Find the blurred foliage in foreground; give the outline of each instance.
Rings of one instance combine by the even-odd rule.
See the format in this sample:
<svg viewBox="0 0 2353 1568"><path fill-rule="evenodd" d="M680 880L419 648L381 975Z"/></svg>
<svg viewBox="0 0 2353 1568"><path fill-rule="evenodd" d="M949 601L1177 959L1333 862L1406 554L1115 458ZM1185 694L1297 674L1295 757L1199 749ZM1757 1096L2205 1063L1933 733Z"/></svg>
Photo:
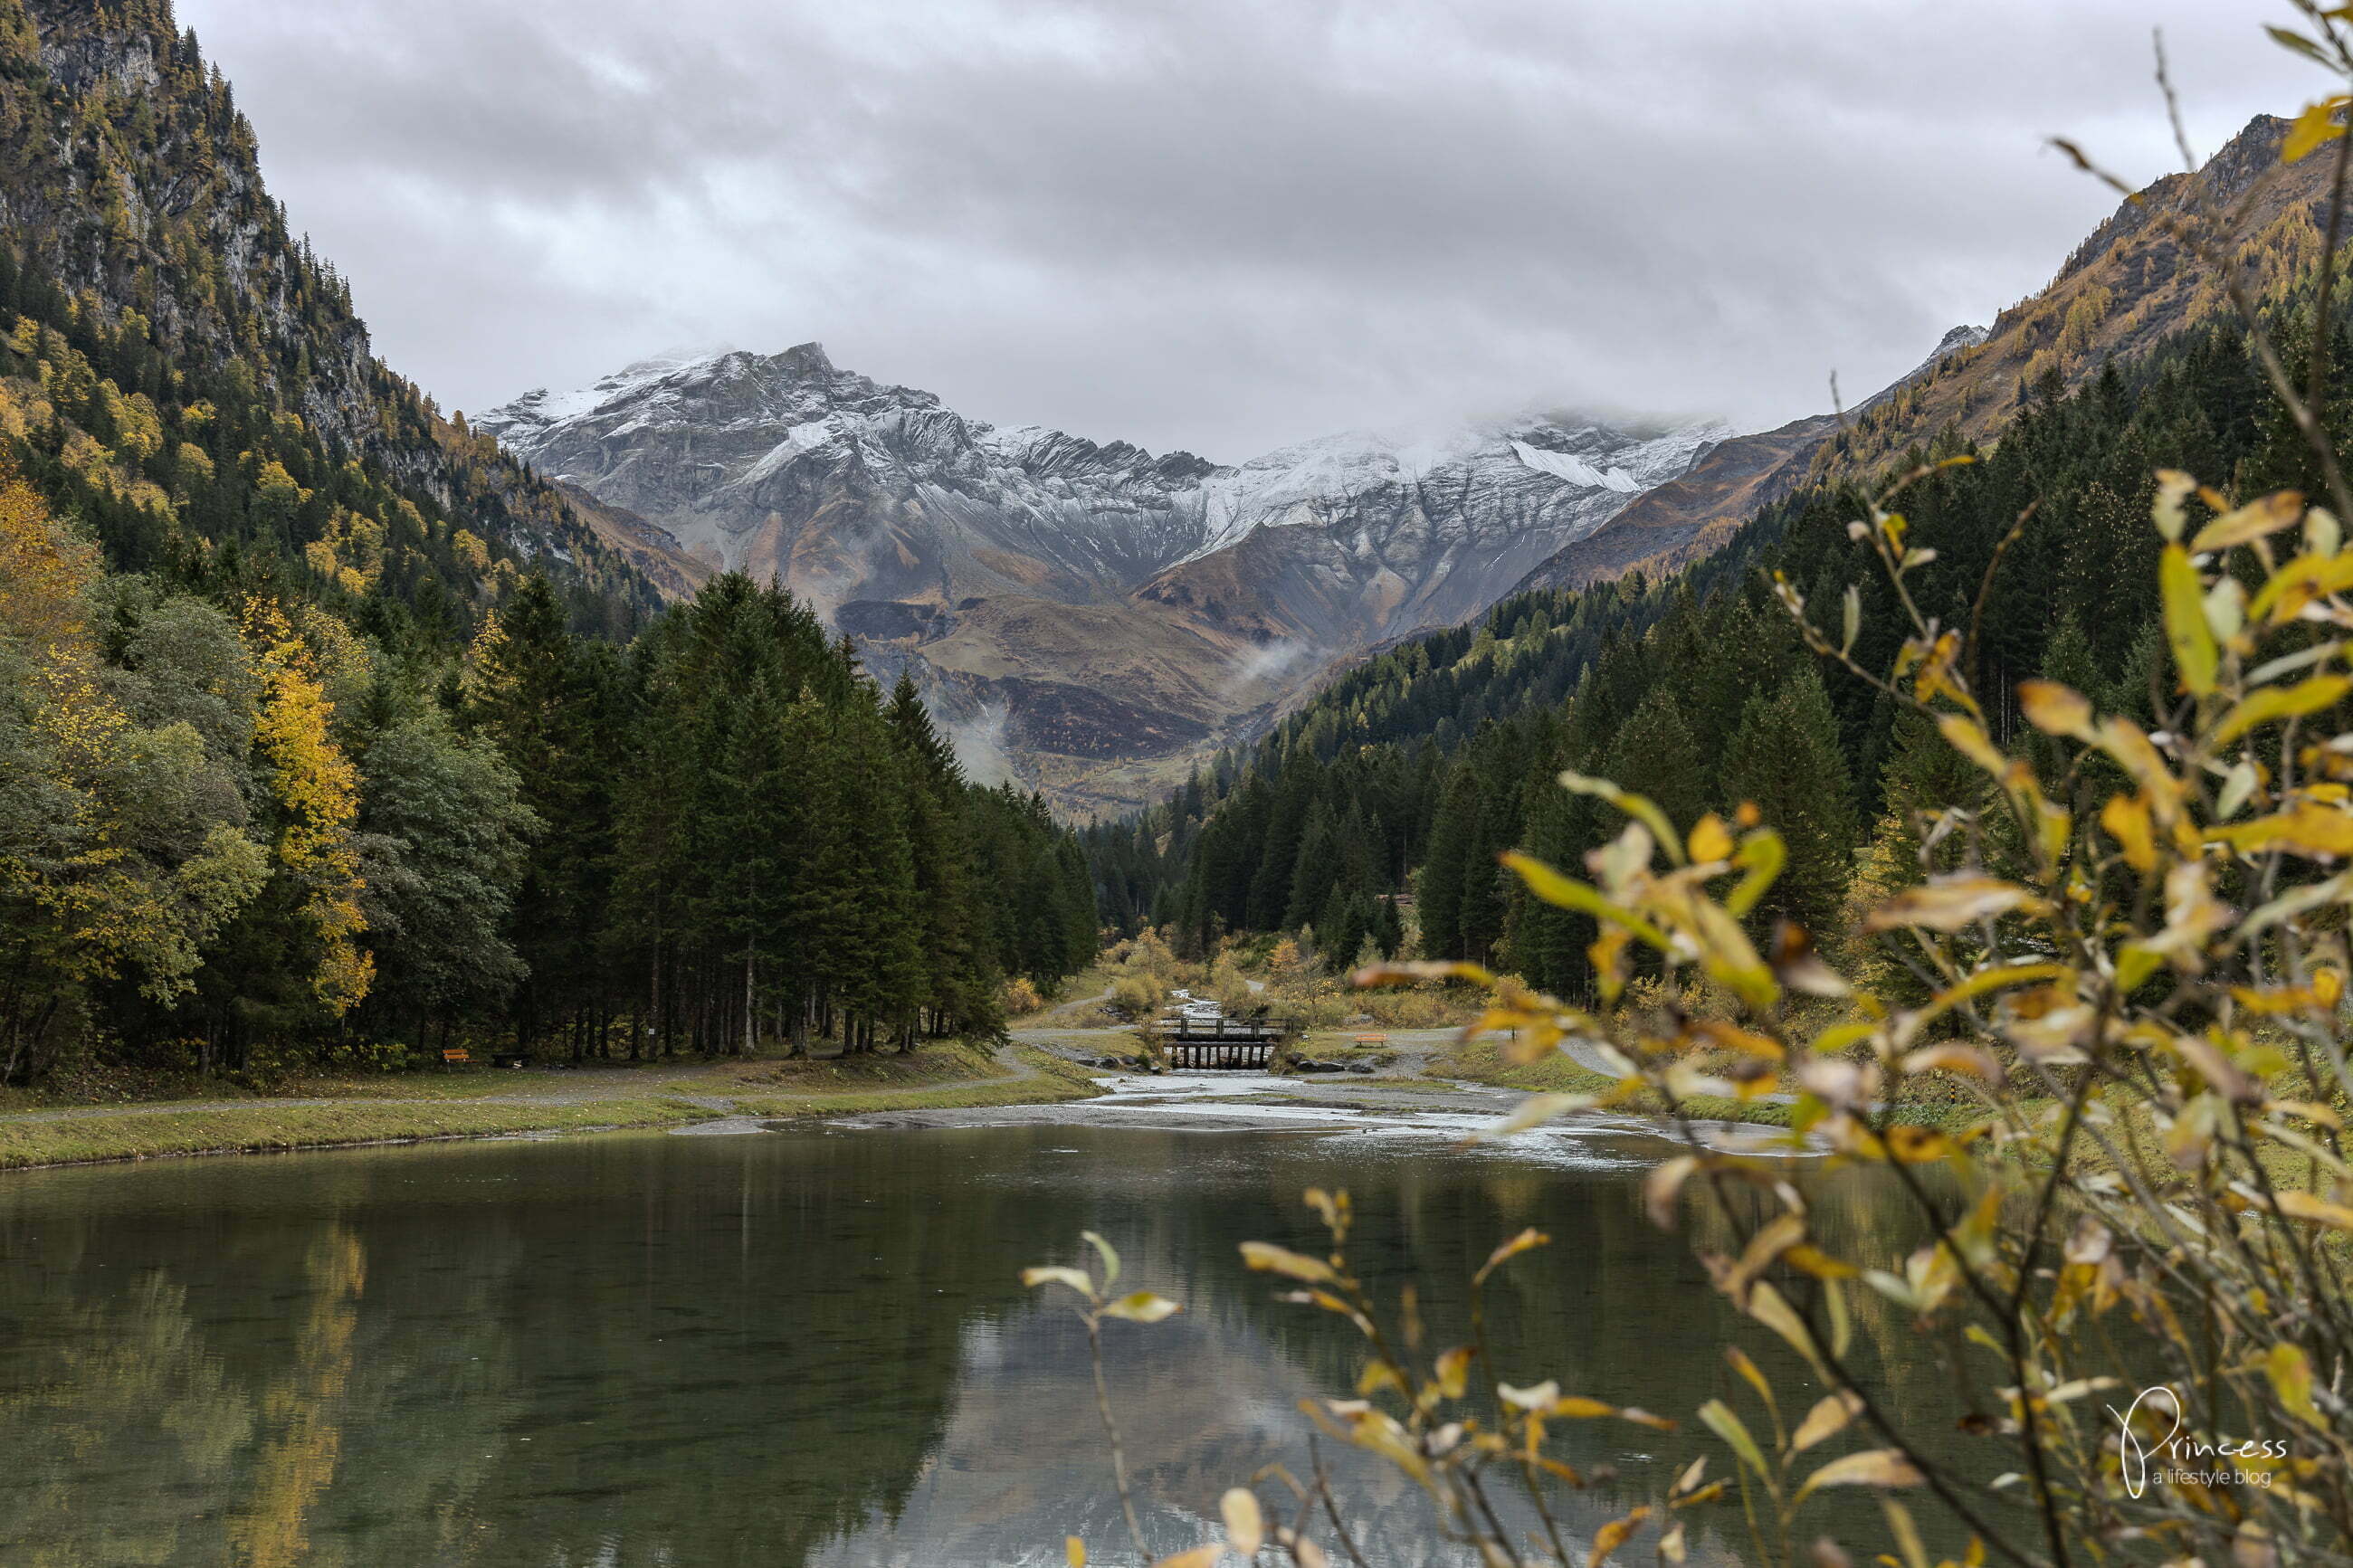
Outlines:
<svg viewBox="0 0 2353 1568"><path fill-rule="evenodd" d="M1980 783L1972 796L1910 823L1910 865L1883 865L1835 966L1775 896L1795 863L1792 837L1754 803L1682 826L1655 799L1572 772L1559 782L1620 822L1576 875L1522 853L1504 858L1534 899L1595 921L1593 1005L1574 1006L1462 961L1367 968L1362 982L1472 981L1491 992L1481 1030L1509 1031L1523 1060L1578 1039L1616 1075L1606 1089L1532 1098L1498 1132L1653 1095L1667 1104L1682 1150L1649 1177L1646 1204L1661 1227L1687 1227L1716 1289L1811 1373L1803 1393L1726 1347L1747 1392L1694 1413L1723 1449L1669 1476L1616 1481L1627 1510L1582 1542L1565 1539L1550 1500L1588 1481L1546 1451L1558 1422L1662 1418L1500 1378L1478 1313L1469 1343L1425 1346L1411 1294L1383 1304L1350 1271L1346 1194L1308 1194L1331 1238L1320 1256L1250 1242L1244 1258L1361 1331L1367 1353L1355 1396L1310 1405L1323 1433L1377 1455L1428 1494L1440 1531L1489 1564L1597 1564L1647 1540L1666 1563L1684 1561L1686 1510L1737 1503L1756 1563L1843 1567L1859 1549L1896 1568L1929 1568L1922 1517L1959 1526L1965 1563L2341 1563L2353 1551L2353 1183L2342 1135L2353 1094L2348 1044L2346 908L2353 902L2352 558L2342 531L2353 502L2322 417L2327 331L2291 367L2231 269L2217 268L2244 312L2255 361L2328 491L2325 507L2290 491L2240 498L2160 468L2149 510L2162 651L2145 721L2050 679L2000 692L2025 723L2003 744L1978 685L1978 625L1924 613L1915 581L1936 559L1894 504L1933 465L1893 484L1847 530L1900 634L1868 640L1860 584L1831 594L1829 613L1783 579L1778 595L1808 647L1906 715ZM1163 1563L1193 1568L1273 1550L1296 1565L1366 1561L1317 1466L1229 1494L1224 1538ZM1850 1362L1860 1303L1901 1312L1959 1393L1970 1457L1912 1426ZM1828 1188L1864 1164L1900 1184L1926 1239L1836 1243L1811 1217ZM1850 1545L1818 1534L1808 1510L1828 1489L1880 1491L1885 1538ZM2347 13L2297 4L2303 31L2274 29L2282 43L2353 81ZM2353 153L2336 93L2300 118L2283 155L2335 157L2338 212ZM1690 1099L1791 1097L1794 1128L1771 1135L1691 1120ZM1888 1108L1927 1079L1973 1099L1980 1114L1958 1131L1896 1122ZM2228 213L2182 236L2209 259L2227 257ZM1501 1244L1473 1285L1546 1237L1531 1229ZM1683 1001L1692 974L1726 1004L1704 1016ZM2327 321L2335 258L2323 254L2316 313Z"/></svg>

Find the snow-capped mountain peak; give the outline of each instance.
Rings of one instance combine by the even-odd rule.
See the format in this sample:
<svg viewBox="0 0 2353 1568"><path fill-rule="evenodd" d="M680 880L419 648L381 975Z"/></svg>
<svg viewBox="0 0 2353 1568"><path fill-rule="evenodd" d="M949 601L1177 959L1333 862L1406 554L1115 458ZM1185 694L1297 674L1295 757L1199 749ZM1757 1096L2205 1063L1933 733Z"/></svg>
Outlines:
<svg viewBox="0 0 2353 1568"><path fill-rule="evenodd" d="M549 474L646 518L708 563L780 581L862 644L875 669L913 668L951 731L999 756L1147 757L1220 733L1345 654L1414 628L1474 616L1546 556L1599 528L1640 493L1680 473L1726 430L1709 424L1631 428L1591 415L1547 413L1436 429L1345 432L1285 447L1237 466L1029 425L993 426L949 409L934 395L841 370L812 342L768 356L728 348L654 354L572 393L535 391L475 420Z"/></svg>
<svg viewBox="0 0 2353 1568"><path fill-rule="evenodd" d="M1218 553L1263 528L1326 525L1366 532L1368 511L1428 518L1493 511L1511 544L1557 546L1596 528L1623 501L1680 472L1726 429L1705 423L1639 433L1586 415L1548 415L1432 431L1349 431L1295 444L1233 467L1034 426L991 426L944 408L934 395L841 371L814 341L766 356L717 345L658 353L573 392L533 391L476 421L546 469L667 526L698 553L732 566L794 553L759 537L767 521L819 510L818 497L839 484L900 496L913 512L937 510L969 565L1010 549L1047 563L1050 581L1000 572L950 573L923 596L953 601L968 586L1001 592L1014 585L1066 598L1124 590L1168 567Z"/></svg>

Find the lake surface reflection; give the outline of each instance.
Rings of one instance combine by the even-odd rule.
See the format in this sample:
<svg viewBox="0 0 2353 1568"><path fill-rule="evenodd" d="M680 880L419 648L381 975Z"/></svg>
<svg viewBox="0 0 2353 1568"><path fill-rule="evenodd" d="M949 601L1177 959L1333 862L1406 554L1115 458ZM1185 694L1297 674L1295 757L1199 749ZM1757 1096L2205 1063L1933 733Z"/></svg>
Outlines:
<svg viewBox="0 0 2353 1568"><path fill-rule="evenodd" d="M1017 1284L1022 1264L1077 1261L1077 1232L1094 1227L1123 1247L1131 1280L1183 1300L1187 1312L1154 1329L1115 1322L1105 1335L1155 1552L1199 1543L1219 1492L1268 1462L1303 1458L1303 1396L1345 1392L1359 1364L1346 1333L1240 1268L1235 1243L1255 1237L1314 1244L1297 1195L1307 1184L1347 1185L1357 1196L1359 1267L1372 1279L1421 1279L1435 1336L1461 1327L1457 1288L1501 1236L1536 1224L1556 1244L1516 1262L1490 1295L1506 1375L1680 1415L1736 1385L1721 1355L1735 1323L1685 1250L1641 1217L1638 1179L1663 1146L1619 1132L1554 1148L1542 1162L1428 1137L1091 1129L1063 1125L504 1142L29 1173L0 1179L0 1562L11 1564L456 1564L971 1568L1059 1563L1065 1533L1086 1536L1101 1562L1126 1562L1077 1323ZM1571 1423L1562 1458L1625 1476L1570 1511L1583 1533L1707 1445L1692 1433ZM1456 1562L1405 1486L1367 1467L1335 1462L1356 1527L1381 1568ZM1883 1320L1864 1318L1862 1349L1898 1407L1939 1413L1952 1398L1926 1348ZM1693 1520L1699 1562L1746 1558L1736 1501ZM1848 1191L1834 1224L1875 1224L1878 1200Z"/></svg>

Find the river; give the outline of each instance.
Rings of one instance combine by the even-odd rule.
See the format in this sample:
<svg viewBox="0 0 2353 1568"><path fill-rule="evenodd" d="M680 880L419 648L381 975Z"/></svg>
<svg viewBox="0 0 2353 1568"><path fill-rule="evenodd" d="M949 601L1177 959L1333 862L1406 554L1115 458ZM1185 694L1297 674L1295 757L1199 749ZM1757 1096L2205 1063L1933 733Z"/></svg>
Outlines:
<svg viewBox="0 0 2353 1568"><path fill-rule="evenodd" d="M1797 1386L1797 1368L1736 1323L1683 1247L1641 1216L1636 1188L1664 1144L1620 1124L1466 1149L1446 1119L1363 1115L1241 1126L1176 1112L1155 1125L1140 1100L1125 1115L988 1113L969 1125L804 1127L733 1137L623 1134L26 1173L0 1179L0 1563L602 1567L996 1568L1059 1563L1065 1533L1086 1536L1102 1563L1127 1561L1076 1320L1017 1282L1023 1264L1082 1262L1077 1233L1095 1228L1124 1249L1130 1279L1185 1303L1167 1323L1107 1327L1113 1397L1124 1420L1155 1553L1198 1543L1222 1489L1271 1462L1304 1460L1301 1397L1345 1394L1359 1363L1347 1332L1240 1267L1239 1241L1317 1242L1298 1194L1311 1184L1350 1188L1359 1213L1358 1268L1385 1291L1419 1279L1437 1337L1460 1331L1464 1280L1498 1238L1534 1224L1555 1239L1507 1268L1490 1298L1506 1375L1685 1418L1674 1435L1617 1422L1566 1424L1562 1457L1621 1477L1569 1506L1579 1531L1663 1488L1665 1469L1711 1447L1688 1416L1709 1395L1745 1400L1721 1353L1734 1335ZM1340 1464L1348 1510L1379 1568L1454 1563L1408 1487L1364 1464ZM1929 1352L1882 1313L1862 1316L1863 1351L1897 1408L1940 1413L1952 1397ZM1694 1516L1695 1562L1747 1561L1737 1504ZM1884 1197L1851 1184L1820 1209L1833 1227L1879 1225ZM1828 1517L1860 1521L1858 1497Z"/></svg>

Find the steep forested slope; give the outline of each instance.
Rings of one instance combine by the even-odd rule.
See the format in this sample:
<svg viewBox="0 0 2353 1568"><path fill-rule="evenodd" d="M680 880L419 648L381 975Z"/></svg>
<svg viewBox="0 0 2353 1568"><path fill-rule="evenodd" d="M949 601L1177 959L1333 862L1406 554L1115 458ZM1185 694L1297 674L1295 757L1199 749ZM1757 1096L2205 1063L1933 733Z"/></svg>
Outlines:
<svg viewBox="0 0 2353 1568"><path fill-rule="evenodd" d="M330 1054L384 1060L436 1040L567 1041L575 1053L833 1033L850 1046L994 1024L1000 976L1058 977L1084 960L1092 931L1075 847L1035 801L966 785L907 692L891 705L800 606L732 577L670 612L632 558L663 570L659 540L628 514L579 507L375 360L343 280L295 237L259 178L251 130L164 4L0 0L0 1083L94 1056L164 1068L263 1065ZM666 584L675 594L707 574L691 563Z"/></svg>
<svg viewBox="0 0 2353 1568"><path fill-rule="evenodd" d="M47 426L43 394L90 442L62 440L55 453L117 565L135 567L231 545L299 559L327 582L364 592L385 579L394 600L461 624L534 565L561 588L581 623L619 632L659 601L552 487L488 442L441 418L428 398L374 357L343 280L298 237L261 181L253 134L225 82L159 0L97 6L63 0L9 0L0 7L0 214L11 256L1 308L54 330L81 360L64 355L50 339L20 342L8 422L12 436Z"/></svg>

